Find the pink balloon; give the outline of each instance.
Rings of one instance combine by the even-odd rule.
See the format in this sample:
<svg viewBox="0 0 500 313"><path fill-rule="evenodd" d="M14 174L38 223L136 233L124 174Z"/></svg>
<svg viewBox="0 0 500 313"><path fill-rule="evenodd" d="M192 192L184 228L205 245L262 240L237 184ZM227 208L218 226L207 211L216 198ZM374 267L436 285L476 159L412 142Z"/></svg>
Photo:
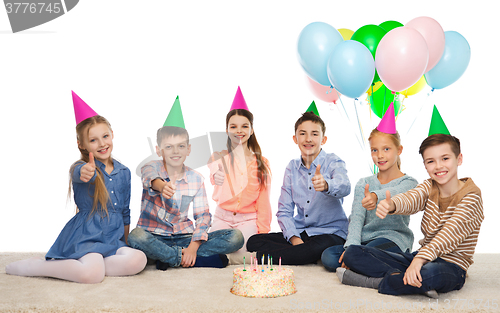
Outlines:
<svg viewBox="0 0 500 313"><path fill-rule="evenodd" d="M336 103L336 102L339 98L340 92L339 94L337 90L330 88L332 87L322 85L313 80L309 77L307 75L307 78L308 84L314 95L321 100L327 102L331 102Z"/></svg>
<svg viewBox="0 0 500 313"><path fill-rule="evenodd" d="M382 82L392 91L398 92L407 89L417 82L423 75L427 66L429 54L426 42L422 35L415 29L408 27L398 27L387 33L381 40L377 48L375 59L376 68Z"/></svg>
<svg viewBox="0 0 500 313"><path fill-rule="evenodd" d="M408 22L405 26L412 28L418 31L424 38L427 44L429 52L429 60L425 72L426 73L436 65L439 61L444 51L445 47L445 35L443 30L440 24L435 20L429 17L418 17Z"/></svg>

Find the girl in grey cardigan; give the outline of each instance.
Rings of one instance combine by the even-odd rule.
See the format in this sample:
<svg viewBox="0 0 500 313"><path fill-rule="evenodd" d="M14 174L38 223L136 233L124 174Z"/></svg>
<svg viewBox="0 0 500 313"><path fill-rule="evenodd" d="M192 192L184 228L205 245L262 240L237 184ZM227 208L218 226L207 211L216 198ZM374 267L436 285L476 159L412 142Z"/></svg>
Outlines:
<svg viewBox="0 0 500 313"><path fill-rule="evenodd" d="M405 192L417 186L418 182L413 178L401 172L400 167L400 155L403 149L398 132L386 134L380 125L372 131L368 140L371 148L371 154L373 161L379 168L378 174L360 179L356 185L349 223L347 242L342 246L333 246L324 250L321 260L327 270L335 272L337 267L342 265L342 258L344 250L350 245L366 245L393 252L404 252L412 250L413 234L408 226L410 217L402 215L389 215L384 219L378 218L375 214L375 210L366 210L372 208L376 208L378 202L385 199L386 189L393 195Z"/></svg>

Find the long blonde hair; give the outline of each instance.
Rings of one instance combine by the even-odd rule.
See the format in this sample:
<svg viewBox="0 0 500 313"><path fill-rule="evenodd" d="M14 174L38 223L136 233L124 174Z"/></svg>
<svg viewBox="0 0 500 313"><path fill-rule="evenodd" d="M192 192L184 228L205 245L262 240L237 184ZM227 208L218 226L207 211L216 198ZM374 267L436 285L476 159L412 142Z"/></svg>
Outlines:
<svg viewBox="0 0 500 313"><path fill-rule="evenodd" d="M97 175L93 183L94 187L94 194L90 196L93 197L93 204L91 214L92 214L98 211L106 216L108 215L107 205L110 199L109 194L105 185L103 174L100 169L96 166ZM86 119L80 122L76 127L77 139L80 143L80 144L88 140L90 128L97 124L104 124L108 126L111 131L111 124L103 117L98 115ZM75 169L76 165L89 162L89 153L86 149L79 147L81 155L80 159L73 164L70 169L70 176L68 196L71 194L72 180L71 178Z"/></svg>
<svg viewBox="0 0 500 313"><path fill-rule="evenodd" d="M401 140L398 132L397 132L394 134L385 133L380 131L376 128L374 129L373 129L369 136L368 141L369 141L374 137L380 135L385 135L390 137L397 149L399 149L401 145ZM399 154L397 157L397 164L399 171L401 168L401 160Z"/></svg>

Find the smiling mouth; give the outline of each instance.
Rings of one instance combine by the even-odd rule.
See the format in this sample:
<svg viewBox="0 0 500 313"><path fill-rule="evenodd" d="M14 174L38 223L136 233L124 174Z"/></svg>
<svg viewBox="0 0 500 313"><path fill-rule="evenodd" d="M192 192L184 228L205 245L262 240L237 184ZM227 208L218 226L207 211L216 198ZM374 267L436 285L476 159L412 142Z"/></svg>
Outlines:
<svg viewBox="0 0 500 313"><path fill-rule="evenodd" d="M103 154L107 153L107 152L109 149L109 147L102 149L96 151L99 153Z"/></svg>
<svg viewBox="0 0 500 313"><path fill-rule="evenodd" d="M443 172L438 172L434 174L438 177L442 177L446 175L448 173L445 171L441 171Z"/></svg>

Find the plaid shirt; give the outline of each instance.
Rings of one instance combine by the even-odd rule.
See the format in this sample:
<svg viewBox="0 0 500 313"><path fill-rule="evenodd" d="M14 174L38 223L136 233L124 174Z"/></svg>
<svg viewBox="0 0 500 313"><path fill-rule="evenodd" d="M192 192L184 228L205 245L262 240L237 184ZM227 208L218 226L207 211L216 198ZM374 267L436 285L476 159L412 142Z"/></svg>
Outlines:
<svg viewBox="0 0 500 313"><path fill-rule="evenodd" d="M151 187L151 182L157 178L165 180L168 176L161 160L156 160L150 162L143 166L141 170L143 187L141 210L141 214L137 226L155 234L166 236L177 234L193 234L192 241L202 240L206 241L208 237L207 232L211 222L211 216L205 190L203 177L197 172L188 167L184 166L184 176L176 181L176 191L174 195L171 199L165 199L160 192L155 191ZM191 201L193 204L193 214L196 224L195 228L193 223L188 217L188 212Z"/></svg>

